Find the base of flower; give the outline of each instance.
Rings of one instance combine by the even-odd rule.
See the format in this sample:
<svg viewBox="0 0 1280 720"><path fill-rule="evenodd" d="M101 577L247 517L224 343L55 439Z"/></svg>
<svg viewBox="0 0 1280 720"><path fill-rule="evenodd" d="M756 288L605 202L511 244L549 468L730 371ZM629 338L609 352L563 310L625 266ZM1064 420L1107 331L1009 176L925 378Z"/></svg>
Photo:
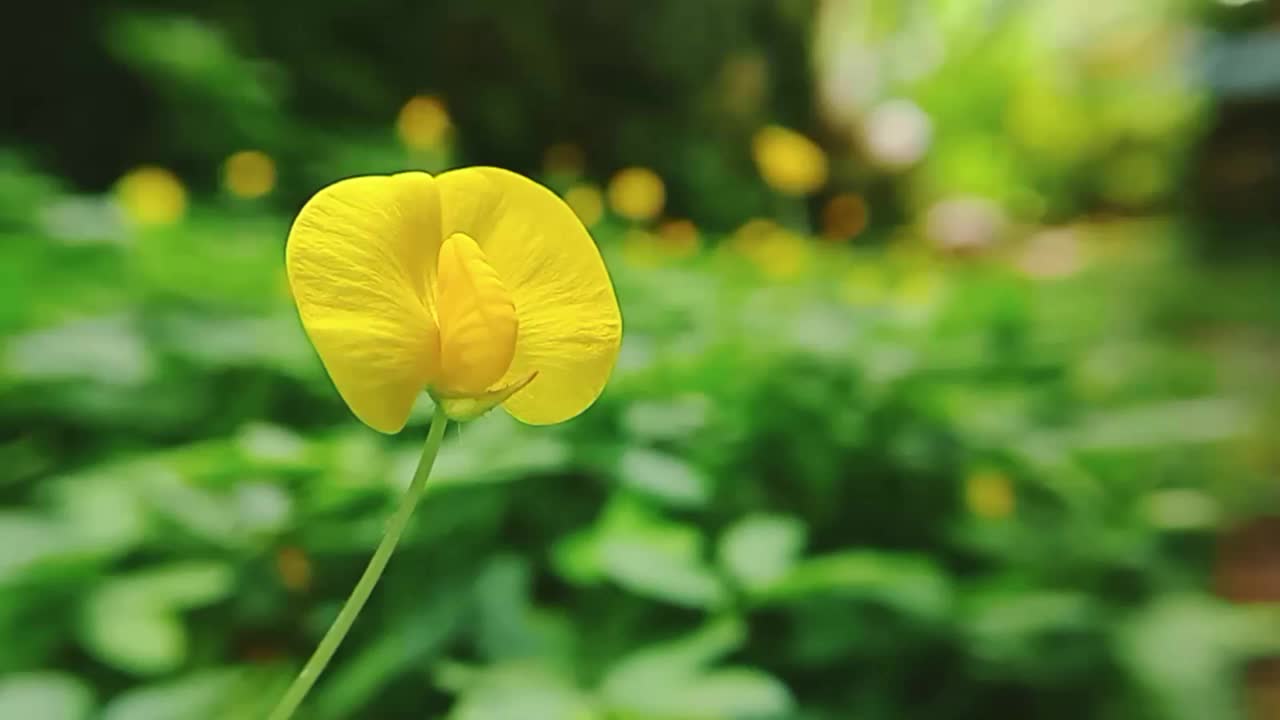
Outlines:
<svg viewBox="0 0 1280 720"><path fill-rule="evenodd" d="M477 395L459 395L437 390L428 391L438 408L442 408L445 415L450 419L461 422L478 418L506 400L514 394L528 385L538 374L534 371L524 378L496 389Z"/></svg>

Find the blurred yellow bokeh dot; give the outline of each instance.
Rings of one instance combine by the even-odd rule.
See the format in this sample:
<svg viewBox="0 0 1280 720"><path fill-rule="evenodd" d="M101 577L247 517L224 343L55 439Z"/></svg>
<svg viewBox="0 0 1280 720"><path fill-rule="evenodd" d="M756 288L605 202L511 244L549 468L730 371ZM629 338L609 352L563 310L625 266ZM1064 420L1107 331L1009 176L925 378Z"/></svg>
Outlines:
<svg viewBox="0 0 1280 720"><path fill-rule="evenodd" d="M823 237L835 241L846 241L856 236L864 230L868 222L869 214L866 202L860 195L853 193L841 193L831 197L823 209Z"/></svg>
<svg viewBox="0 0 1280 720"><path fill-rule="evenodd" d="M653 170L643 167L628 167L617 172L610 181L607 190L609 204L615 212L625 218L639 222L650 220L659 215L665 205L665 187L661 178Z"/></svg>
<svg viewBox="0 0 1280 720"><path fill-rule="evenodd" d="M223 178L226 189L236 196L249 199L263 196L272 190L276 182L276 167L272 158L265 153L257 150L243 150L232 154L224 161Z"/></svg>
<svg viewBox="0 0 1280 720"><path fill-rule="evenodd" d="M130 221L139 225L165 225L174 223L184 215L187 204L187 193L181 181L169 170L154 166L141 166L129 172L118 181L115 190L117 201Z"/></svg>
<svg viewBox="0 0 1280 720"><path fill-rule="evenodd" d="M755 247L764 242L772 233L780 231L780 227L775 221L765 218L751 218L734 232L729 241L728 247L740 253L747 254Z"/></svg>
<svg viewBox="0 0 1280 720"><path fill-rule="evenodd" d="M678 257L689 257L698 251L700 240L698 229L694 223L687 219L670 219L659 225L658 233L663 251L668 254Z"/></svg>
<svg viewBox="0 0 1280 720"><path fill-rule="evenodd" d="M804 238L768 219L757 218L748 221L734 235L728 244L732 249L743 256L765 275L775 279L790 279L799 275L807 269L811 260L812 250Z"/></svg>
<svg viewBox="0 0 1280 720"><path fill-rule="evenodd" d="M806 136L787 128L771 125L758 130L752 140L753 157L760 173L766 183L779 192L789 195L800 196L811 194L821 188L826 182L828 175L828 163L826 155L820 147Z"/></svg>
<svg viewBox="0 0 1280 720"><path fill-rule="evenodd" d="M544 154L544 168L547 173L554 174L568 174L577 175L582 173L585 165L585 154L581 147L573 143L556 143L547 148Z"/></svg>
<svg viewBox="0 0 1280 720"><path fill-rule="evenodd" d="M638 228L632 228L625 232L622 239L622 255L626 263L632 267L643 268L655 267L661 264L663 259L657 238L648 231Z"/></svg>
<svg viewBox="0 0 1280 720"><path fill-rule="evenodd" d="M564 196L565 201L587 228L597 224L603 215L604 209L602 194L598 188L589 184L580 184L569 189Z"/></svg>
<svg viewBox="0 0 1280 720"><path fill-rule="evenodd" d="M439 147L444 141L451 126L449 115L442 101L436 97L426 96L415 96L405 103L399 113L396 124L398 136L404 145L413 150L427 150Z"/></svg>
<svg viewBox="0 0 1280 720"><path fill-rule="evenodd" d="M295 546L287 546L280 549L276 555L276 568L282 584L291 591L300 592L307 590L311 584L312 574L311 563L305 552Z"/></svg>
<svg viewBox="0 0 1280 720"><path fill-rule="evenodd" d="M972 514L985 519L1003 519L1012 514L1016 504L1016 498L1012 484L1008 477L1002 473L990 470L982 470L969 475L965 482L965 503Z"/></svg>

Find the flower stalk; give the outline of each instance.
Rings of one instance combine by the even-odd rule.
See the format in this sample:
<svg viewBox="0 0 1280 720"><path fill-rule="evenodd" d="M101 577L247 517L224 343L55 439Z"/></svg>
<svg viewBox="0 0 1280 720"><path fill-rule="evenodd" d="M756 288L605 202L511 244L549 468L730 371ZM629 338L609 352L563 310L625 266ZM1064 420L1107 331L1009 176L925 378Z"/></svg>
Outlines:
<svg viewBox="0 0 1280 720"><path fill-rule="evenodd" d="M427 481L437 456L448 420L443 406L437 404L420 460L411 482L400 503L388 522L384 536L375 550L363 574L332 624L313 653L271 714L268 720L290 720L332 658L362 610L379 580L407 525L409 519L424 493Z"/></svg>

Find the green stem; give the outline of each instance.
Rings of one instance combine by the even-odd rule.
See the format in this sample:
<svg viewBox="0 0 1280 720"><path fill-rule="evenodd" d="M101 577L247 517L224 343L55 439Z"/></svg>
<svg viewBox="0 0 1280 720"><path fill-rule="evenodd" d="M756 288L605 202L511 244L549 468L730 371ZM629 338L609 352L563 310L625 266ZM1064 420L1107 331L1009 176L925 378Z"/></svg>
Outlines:
<svg viewBox="0 0 1280 720"><path fill-rule="evenodd" d="M270 716L268 720L289 720L300 705L332 657L354 623L379 580L416 506L421 498L441 444L447 420L443 407L438 404L436 408L419 463L409 487L388 523L385 533L363 574L336 618L309 659Z"/></svg>

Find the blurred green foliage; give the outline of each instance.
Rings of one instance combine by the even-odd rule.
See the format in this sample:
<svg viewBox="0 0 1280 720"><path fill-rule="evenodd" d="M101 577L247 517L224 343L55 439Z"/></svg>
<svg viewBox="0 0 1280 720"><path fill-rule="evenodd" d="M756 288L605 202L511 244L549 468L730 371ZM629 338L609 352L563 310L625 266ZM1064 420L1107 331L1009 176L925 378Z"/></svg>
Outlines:
<svg viewBox="0 0 1280 720"><path fill-rule="evenodd" d="M66 38L90 43L13 88L25 135L0 155L0 719L221 720L263 716L328 625L359 574L415 464L429 406L396 438L376 435L350 418L303 336L284 284L282 246L292 211L310 191L343 175L494 161L535 174L558 191L634 162L653 165L667 182L668 214L698 221L704 250L674 258L648 233L610 213L594 227L622 302L626 337L613 382L593 409L565 426L531 429L498 412L450 431L424 501L382 584L305 709L310 719L447 717L453 720L659 720L1009 717L1202 720L1246 717L1241 670L1250 659L1280 653L1276 606L1230 604L1210 587L1225 561L1215 539L1235 525L1276 510L1280 395L1273 379L1280 328L1276 263L1203 268L1187 249L1205 240L1180 210L1184 175L1213 98L1188 72L1183 38L1195 19L1180 3L1132 3L1103 17L1074 3L952 2L906 3L442 3L410 9L397 3L167 6L164 14L110 4L65 22ZM751 167L750 136L765 121L822 134L833 163L828 191L802 202L775 197ZM873 108L907 97L931 122L927 151L908 168L886 169L853 135ZM190 190L172 224L137 225L108 188L127 169L152 162L175 168ZM807 237L827 194L853 191L871 200L870 241L857 249ZM454 135L436 148L408 150L396 140L396 109L419 91L446 97ZM929 211L952 198L983 198L1015 232L954 248ZM244 147L268 151L280 173L271 196L250 200L219 188L219 163ZM892 69L847 106L823 84L869 57ZM542 173L542 150L567 139L584 149L585 168ZM728 230L761 214L792 228L757 246ZM103 131L92 138L66 128L99 107ZM51 86L70 93L62 104L35 102ZM137 105L102 102L117 89Z"/></svg>

